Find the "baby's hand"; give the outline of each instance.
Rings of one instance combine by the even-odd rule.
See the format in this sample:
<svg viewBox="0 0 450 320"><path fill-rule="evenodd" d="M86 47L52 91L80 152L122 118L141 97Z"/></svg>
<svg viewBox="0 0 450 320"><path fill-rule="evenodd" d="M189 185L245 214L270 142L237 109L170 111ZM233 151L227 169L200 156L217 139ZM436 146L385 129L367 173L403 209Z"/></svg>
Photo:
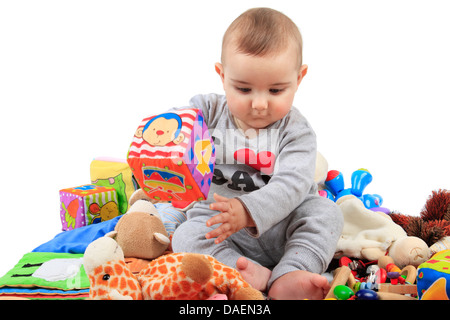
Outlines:
<svg viewBox="0 0 450 320"><path fill-rule="evenodd" d="M215 194L214 196L215 203L210 204L210 209L220 211L220 213L214 216L205 223L209 227L213 225L221 223L219 227L206 234L207 239L218 237L214 242L217 244L223 241L234 233L245 227L251 227L255 226L254 222L240 201L234 198L228 198Z"/></svg>

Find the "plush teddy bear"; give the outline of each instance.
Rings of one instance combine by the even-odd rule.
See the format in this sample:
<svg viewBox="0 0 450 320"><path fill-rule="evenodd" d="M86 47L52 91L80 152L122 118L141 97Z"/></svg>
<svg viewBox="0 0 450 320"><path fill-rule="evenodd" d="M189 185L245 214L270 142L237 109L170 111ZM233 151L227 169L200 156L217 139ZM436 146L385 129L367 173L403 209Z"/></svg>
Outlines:
<svg viewBox="0 0 450 320"><path fill-rule="evenodd" d="M127 267L122 249L114 239L105 235L89 244L84 255L84 267L90 281L90 287L89 298L93 300L199 300L223 298L234 300L264 300L261 292L253 288L243 280L239 272L219 262L211 256L191 253L172 253L164 255L155 259L136 276Z"/></svg>
<svg viewBox="0 0 450 320"><path fill-rule="evenodd" d="M146 195L139 188L130 198L129 205L129 210L120 219L117 223L113 232L107 235L114 237L118 244L122 249L126 258L133 258L150 260L160 256L167 250L170 244L170 239L159 214L154 205L148 200Z"/></svg>
<svg viewBox="0 0 450 320"><path fill-rule="evenodd" d="M396 265L401 268L407 265L412 265L416 267L427 260L430 256L430 250L427 244L420 238L408 236L401 226L392 221L388 214L367 209L360 199L350 195L338 199L337 203L341 209L344 219L344 227L340 238L338 241L335 258L344 256L374 261L387 254L392 257Z"/></svg>

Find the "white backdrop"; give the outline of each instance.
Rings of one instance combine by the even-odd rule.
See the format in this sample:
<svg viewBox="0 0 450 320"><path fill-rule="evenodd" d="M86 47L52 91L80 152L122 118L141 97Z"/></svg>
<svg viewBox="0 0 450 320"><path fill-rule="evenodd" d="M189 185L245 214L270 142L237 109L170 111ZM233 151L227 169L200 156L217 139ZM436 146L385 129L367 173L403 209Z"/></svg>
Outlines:
<svg viewBox="0 0 450 320"><path fill-rule="evenodd" d="M0 276L9 270L22 256L61 231L59 216L59 189L90 183L89 164L95 156L125 157L134 131L142 118L175 106L185 105L196 93L223 92L220 81L214 70L214 63L219 60L222 35L231 21L246 9L256 6L269 6L287 14L300 26L304 39L304 62L309 65L309 71L300 88L294 103L309 120L317 132L319 149L328 160L329 168L343 171L348 187L351 173L361 167L369 169L374 179L365 192L382 194L386 208L417 216L432 190L450 187L448 139L449 131L450 46L447 1L380 0L376 1L286 1L282 0L252 1L248 0L232 1L70 1L0 1L0 98L1 116L0 165L1 169Z"/></svg>

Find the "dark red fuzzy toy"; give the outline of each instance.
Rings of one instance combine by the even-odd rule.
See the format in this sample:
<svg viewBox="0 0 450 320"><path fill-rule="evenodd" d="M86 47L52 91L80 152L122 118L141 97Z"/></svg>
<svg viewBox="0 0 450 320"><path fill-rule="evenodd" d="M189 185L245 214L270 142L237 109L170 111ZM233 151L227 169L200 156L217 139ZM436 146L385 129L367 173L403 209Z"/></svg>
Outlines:
<svg viewBox="0 0 450 320"><path fill-rule="evenodd" d="M408 236L414 236L420 238L426 242L428 246L432 246L437 241L446 236L450 236L450 191L441 189L437 191L433 191L427 200L419 216L409 216L396 212L391 213L390 216L394 222L400 225L406 232Z"/></svg>

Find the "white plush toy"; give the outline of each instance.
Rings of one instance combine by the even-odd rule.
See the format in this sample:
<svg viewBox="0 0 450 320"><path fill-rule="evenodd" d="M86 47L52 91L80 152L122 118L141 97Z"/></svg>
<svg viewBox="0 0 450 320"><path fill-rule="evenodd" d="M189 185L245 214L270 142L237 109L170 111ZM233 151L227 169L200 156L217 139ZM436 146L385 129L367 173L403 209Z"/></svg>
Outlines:
<svg viewBox="0 0 450 320"><path fill-rule="evenodd" d="M341 209L344 219L344 225L342 233L337 245L335 259L344 256L361 259L366 259L370 261L377 260L381 257L387 254L392 258L397 266L401 268L407 265L412 265L417 266L428 259L430 256L430 250L426 243L420 238L407 236L403 228L394 222L386 213L373 211L366 208L362 202L354 196L350 195L339 199L337 203Z"/></svg>

